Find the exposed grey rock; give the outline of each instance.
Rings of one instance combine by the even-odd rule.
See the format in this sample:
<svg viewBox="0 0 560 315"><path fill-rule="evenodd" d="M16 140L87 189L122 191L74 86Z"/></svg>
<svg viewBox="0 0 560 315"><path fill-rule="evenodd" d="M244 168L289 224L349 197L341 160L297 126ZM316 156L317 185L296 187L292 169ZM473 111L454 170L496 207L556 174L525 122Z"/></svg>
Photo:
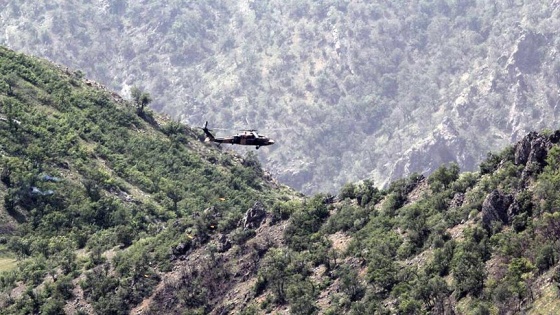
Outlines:
<svg viewBox="0 0 560 315"><path fill-rule="evenodd" d="M474 169L476 163L472 157L467 154L468 144L460 130L451 119L445 118L440 125L435 128L432 133L404 152L401 158L396 161L389 177L391 182L415 172L423 174L430 174L444 164L455 163L466 169Z"/></svg>
<svg viewBox="0 0 560 315"><path fill-rule="evenodd" d="M540 48L546 43L546 38L542 34L538 34L530 31L528 31L521 35L517 42L515 50L512 54L508 63L508 70L513 71L509 68L514 68L523 73L533 73L539 71L542 63L543 53Z"/></svg>
<svg viewBox="0 0 560 315"><path fill-rule="evenodd" d="M177 246L173 247L171 251L172 251L171 260L174 260L181 256L185 255L191 247L189 243L179 243Z"/></svg>
<svg viewBox="0 0 560 315"><path fill-rule="evenodd" d="M515 216L521 212L521 210L518 202L516 201L518 200L514 200L508 208L507 211L507 216L508 222L512 222Z"/></svg>
<svg viewBox="0 0 560 315"><path fill-rule="evenodd" d="M222 234L221 233L218 237L217 242L218 242L217 251L220 252L225 252L231 248L232 246L231 242L230 241L226 235Z"/></svg>
<svg viewBox="0 0 560 315"><path fill-rule="evenodd" d="M508 209L513 202L513 196L509 194L505 195L501 192L497 190L494 190L487 196L483 203L482 208L482 222L483 226L487 229L491 228L493 222L500 222L504 224L508 224Z"/></svg>
<svg viewBox="0 0 560 315"><path fill-rule="evenodd" d="M465 196L465 194L463 193L455 193L455 194L453 197L453 198L450 203L449 208L458 208L462 206L464 202Z"/></svg>
<svg viewBox="0 0 560 315"><path fill-rule="evenodd" d="M560 138L560 133L557 131L548 137L535 132L530 133L514 145L514 163L517 165L525 165L521 177L524 182L530 177L542 171L542 170L546 164L546 159L548 151Z"/></svg>
<svg viewBox="0 0 560 315"><path fill-rule="evenodd" d="M534 140L531 144L531 151L530 153L528 162L531 163L536 163L540 165L544 165L548 150L551 145L548 141L548 139L544 139L544 137L539 137Z"/></svg>
<svg viewBox="0 0 560 315"><path fill-rule="evenodd" d="M244 218L242 219L242 223L244 230L249 229L255 229L259 227L266 216L266 212L264 206L261 202L257 201L253 206L254 207L249 208L245 214Z"/></svg>
<svg viewBox="0 0 560 315"><path fill-rule="evenodd" d="M525 165L533 163L540 165L544 165L548 150L552 146L554 137L555 137L556 133L550 137L546 137L535 132L531 132L525 137L516 144L514 148L515 152L514 155L514 159L515 164L520 165Z"/></svg>
<svg viewBox="0 0 560 315"><path fill-rule="evenodd" d="M531 151L531 144L532 140L536 137L537 133L535 132L531 132L525 137L516 144L514 150L514 163L517 165L526 165L527 162Z"/></svg>

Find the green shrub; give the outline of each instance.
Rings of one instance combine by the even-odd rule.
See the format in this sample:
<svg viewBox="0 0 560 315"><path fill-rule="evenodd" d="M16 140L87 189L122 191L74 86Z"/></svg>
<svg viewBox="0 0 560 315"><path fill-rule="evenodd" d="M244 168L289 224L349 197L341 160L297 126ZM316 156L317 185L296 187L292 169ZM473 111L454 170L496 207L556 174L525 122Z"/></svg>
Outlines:
<svg viewBox="0 0 560 315"><path fill-rule="evenodd" d="M428 183L430 184L431 189L435 192L441 192L451 187L451 184L456 181L459 177L459 167L456 163L452 163L448 167L444 165L440 166L437 170L432 173L428 179Z"/></svg>

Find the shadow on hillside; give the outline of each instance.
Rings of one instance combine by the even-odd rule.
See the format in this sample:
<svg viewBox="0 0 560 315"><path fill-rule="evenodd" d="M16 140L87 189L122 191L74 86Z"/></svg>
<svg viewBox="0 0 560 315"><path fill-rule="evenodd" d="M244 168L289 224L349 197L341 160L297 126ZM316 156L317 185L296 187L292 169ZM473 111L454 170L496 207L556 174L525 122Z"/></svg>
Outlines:
<svg viewBox="0 0 560 315"><path fill-rule="evenodd" d="M26 218L24 214L16 209L16 207L8 207L6 210L6 212L20 224L26 222ZM1 230L0 232L1 234Z"/></svg>

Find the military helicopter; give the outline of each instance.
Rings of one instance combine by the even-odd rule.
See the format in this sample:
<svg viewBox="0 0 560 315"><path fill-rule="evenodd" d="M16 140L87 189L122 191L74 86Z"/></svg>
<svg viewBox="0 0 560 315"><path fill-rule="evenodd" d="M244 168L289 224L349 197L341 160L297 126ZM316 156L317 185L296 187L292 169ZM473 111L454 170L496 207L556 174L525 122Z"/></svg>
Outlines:
<svg viewBox="0 0 560 315"><path fill-rule="evenodd" d="M263 135L259 135L255 129L240 130L244 132L241 134L237 134L231 137L219 138L214 137L214 136L207 127L209 121L207 121L202 129L207 136L206 140L219 143L227 143L243 145L255 145L257 150L262 146L273 145L275 141Z"/></svg>

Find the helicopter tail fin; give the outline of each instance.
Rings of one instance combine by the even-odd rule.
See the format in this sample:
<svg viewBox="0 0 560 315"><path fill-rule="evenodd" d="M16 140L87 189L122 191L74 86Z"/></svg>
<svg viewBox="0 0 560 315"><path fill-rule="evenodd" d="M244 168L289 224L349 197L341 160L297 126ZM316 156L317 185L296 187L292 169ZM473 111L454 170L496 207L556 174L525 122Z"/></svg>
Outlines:
<svg viewBox="0 0 560 315"><path fill-rule="evenodd" d="M208 123L208 122L207 120L203 128L202 129L206 135L210 140L214 140L214 136L212 135L210 131L207 127Z"/></svg>

